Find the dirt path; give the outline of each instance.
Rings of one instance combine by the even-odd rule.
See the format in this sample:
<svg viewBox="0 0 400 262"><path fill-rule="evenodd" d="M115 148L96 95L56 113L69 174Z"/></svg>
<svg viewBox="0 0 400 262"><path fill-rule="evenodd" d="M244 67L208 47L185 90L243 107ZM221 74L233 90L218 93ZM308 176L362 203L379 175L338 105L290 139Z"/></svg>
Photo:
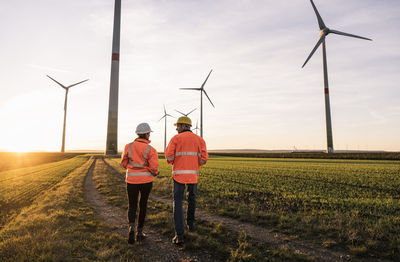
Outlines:
<svg viewBox="0 0 400 262"><path fill-rule="evenodd" d="M165 237L151 230L147 229L146 230L147 239L139 245L143 246L142 250L145 254L144 261L217 261L209 254L204 253L198 254L194 254L186 252L175 246ZM126 238L128 234L126 215L117 208L114 207L107 204L103 196L97 191L92 178L97 159L95 158L85 178L84 184L85 200L94 208L96 213L106 224L110 225L113 229L112 233L116 233Z"/></svg>
<svg viewBox="0 0 400 262"><path fill-rule="evenodd" d="M230 230L236 232L244 232L255 242L267 243L272 246L285 248L293 252L297 252L311 257L318 261L334 262L341 261L363 261L374 262L376 261L383 262L390 261L377 258L361 258L359 259L352 256L344 250L340 249L327 249L305 240L293 240L288 236L283 234L272 232L272 230L240 221L227 217L210 214L196 208L196 218L215 223L220 223ZM172 206L172 199L165 199L151 194L149 198L168 204ZM124 181L123 176L103 159L104 162L112 172Z"/></svg>

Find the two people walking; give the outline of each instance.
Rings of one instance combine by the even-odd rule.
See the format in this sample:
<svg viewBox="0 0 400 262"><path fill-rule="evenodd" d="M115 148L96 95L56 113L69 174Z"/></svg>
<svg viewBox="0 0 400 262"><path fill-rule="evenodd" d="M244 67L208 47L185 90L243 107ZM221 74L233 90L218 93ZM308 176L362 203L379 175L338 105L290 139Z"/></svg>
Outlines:
<svg viewBox="0 0 400 262"><path fill-rule="evenodd" d="M185 116L179 118L175 124L178 134L173 137L166 148L165 155L168 164L172 164L173 192L173 197L174 203L173 207L175 231L175 235L172 241L175 244L180 245L184 243L183 237L185 229L184 224L183 203L185 186L187 187L188 193L187 226L190 231L194 230L195 213L196 205L196 194L199 171L200 166L206 164L208 157L205 141L199 136L190 131L192 124L189 117ZM150 193L154 176L159 175L158 164L158 155L156 150L149 145L151 128L146 122L138 125L136 132L139 137L133 142L126 145L121 162L122 166L127 169L126 177L128 200L129 198L128 212L129 230L128 243L133 243L144 239L143 227L145 219L148 197ZM140 203L139 218L135 240L135 221L139 191L140 193Z"/></svg>

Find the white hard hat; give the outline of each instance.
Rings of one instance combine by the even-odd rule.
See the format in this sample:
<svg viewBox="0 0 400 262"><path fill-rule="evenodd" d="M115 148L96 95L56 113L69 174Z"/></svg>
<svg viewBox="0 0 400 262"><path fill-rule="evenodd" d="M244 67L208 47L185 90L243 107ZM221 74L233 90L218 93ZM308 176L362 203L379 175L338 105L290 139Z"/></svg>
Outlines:
<svg viewBox="0 0 400 262"><path fill-rule="evenodd" d="M153 132L150 127L148 123L141 123L137 126L136 130L136 134L146 134L152 132Z"/></svg>

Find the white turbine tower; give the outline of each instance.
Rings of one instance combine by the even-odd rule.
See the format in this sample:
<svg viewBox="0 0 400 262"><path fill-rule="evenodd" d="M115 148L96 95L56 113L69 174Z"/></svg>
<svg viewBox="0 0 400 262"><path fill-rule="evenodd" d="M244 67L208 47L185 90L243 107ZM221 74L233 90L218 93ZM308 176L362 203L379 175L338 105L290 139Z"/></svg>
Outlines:
<svg viewBox="0 0 400 262"><path fill-rule="evenodd" d="M203 137L203 99L203 91L204 93L211 104L214 108L215 108L214 104L212 102L206 92L204 88L205 85L210 75L213 70L211 70L203 83L200 88L179 88L182 90L196 90L200 91L200 136Z"/></svg>
<svg viewBox="0 0 400 262"><path fill-rule="evenodd" d="M66 124L67 106L67 101L69 88L70 88L77 85L82 83L88 81L89 79L84 80L68 86L65 86L54 79L48 75L46 76L55 82L67 91L65 92L64 111L64 117L63 130L62 141L61 152L65 152L65 140Z"/></svg>
<svg viewBox="0 0 400 262"><path fill-rule="evenodd" d="M121 0L115 0L114 17L113 33L111 70L110 85L109 101L108 120L107 131L106 150L105 155L114 155L118 153L118 103L119 81L119 68L120 46L120 34L121 12Z"/></svg>
<svg viewBox="0 0 400 262"><path fill-rule="evenodd" d="M167 129L167 118L168 116L173 117L172 115L168 114L167 113L165 108L165 104L164 106L164 114L162 118L159 119L161 120L159 120L160 122L163 118L165 119L165 123L164 138L164 154L166 149L166 145Z"/></svg>

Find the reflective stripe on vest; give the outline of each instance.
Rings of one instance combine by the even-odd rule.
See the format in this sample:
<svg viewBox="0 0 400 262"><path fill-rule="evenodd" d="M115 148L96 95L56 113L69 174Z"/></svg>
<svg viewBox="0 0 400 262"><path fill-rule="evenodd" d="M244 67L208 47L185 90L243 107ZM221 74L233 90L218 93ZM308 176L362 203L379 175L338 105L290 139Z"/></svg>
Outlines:
<svg viewBox="0 0 400 262"><path fill-rule="evenodd" d="M170 161L174 160L176 158L174 157L166 157L167 160Z"/></svg>
<svg viewBox="0 0 400 262"><path fill-rule="evenodd" d="M147 161L148 154L151 148L151 147L149 144L146 149L143 157L144 161L144 164L136 163L133 162L131 157L132 151L133 142L132 142L129 147L128 153L129 157L129 164L134 167L144 167L149 165Z"/></svg>
<svg viewBox="0 0 400 262"><path fill-rule="evenodd" d="M173 176L175 174L199 174L199 171L197 170L174 170L176 171L172 171Z"/></svg>
<svg viewBox="0 0 400 262"><path fill-rule="evenodd" d="M129 172L131 173L126 173L126 177L133 176L154 176L149 172Z"/></svg>
<svg viewBox="0 0 400 262"><path fill-rule="evenodd" d="M179 156L190 155L201 157L201 154L197 152L179 152L175 153L175 156Z"/></svg>
<svg viewBox="0 0 400 262"><path fill-rule="evenodd" d="M205 164L206 162L207 161L203 161L201 158L201 154L197 152L179 152L175 153L175 156L184 156L188 155L197 156L200 158L200 162L201 164ZM171 159L167 157L167 160L173 160L174 158Z"/></svg>

